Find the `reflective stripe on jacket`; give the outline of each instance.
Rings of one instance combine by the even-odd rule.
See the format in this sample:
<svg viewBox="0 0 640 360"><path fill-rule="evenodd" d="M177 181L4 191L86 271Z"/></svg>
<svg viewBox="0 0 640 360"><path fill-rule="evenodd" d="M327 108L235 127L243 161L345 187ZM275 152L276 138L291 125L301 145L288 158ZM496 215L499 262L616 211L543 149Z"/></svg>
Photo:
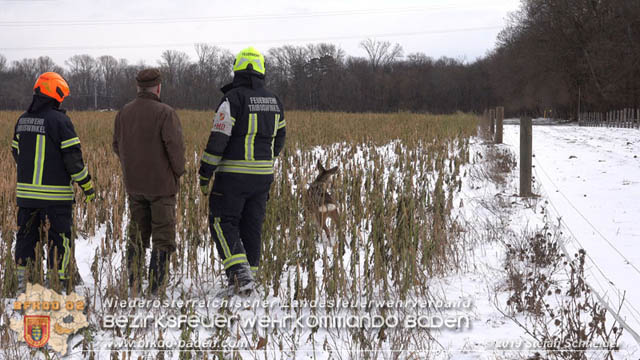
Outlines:
<svg viewBox="0 0 640 360"><path fill-rule="evenodd" d="M204 153L201 159L200 178L203 182L209 181L214 171L260 175L268 175L273 174L274 158L278 156L284 145L286 133L286 125L283 106L278 97L264 87L264 81L259 77L239 72L235 74L234 81L222 89L224 95L214 117L212 130Z"/></svg>
<svg viewBox="0 0 640 360"><path fill-rule="evenodd" d="M54 204L74 203L74 192L72 184L74 181L82 185L87 183L92 179L83 161L80 142L71 121L64 111L59 109L59 103L54 99L40 95L34 95L32 103L27 112L20 116L16 124L11 147L13 155L17 165L17 186L16 191L18 206L32 208L46 207Z"/></svg>

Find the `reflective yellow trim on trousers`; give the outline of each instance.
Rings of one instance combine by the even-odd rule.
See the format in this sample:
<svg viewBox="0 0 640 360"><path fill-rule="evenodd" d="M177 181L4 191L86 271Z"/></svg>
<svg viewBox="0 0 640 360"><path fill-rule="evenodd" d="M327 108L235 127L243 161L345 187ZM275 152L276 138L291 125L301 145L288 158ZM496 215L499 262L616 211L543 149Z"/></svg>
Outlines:
<svg viewBox="0 0 640 360"><path fill-rule="evenodd" d="M214 222L213 226L221 245L223 249L224 258L226 259L232 256L222 230L220 224L220 219L221 218L217 217L215 219L214 217Z"/></svg>
<svg viewBox="0 0 640 360"><path fill-rule="evenodd" d="M278 130L284 128L286 125L286 120L281 120L283 121L279 122L277 128Z"/></svg>
<svg viewBox="0 0 640 360"><path fill-rule="evenodd" d="M36 149L34 159L34 168L32 184L36 185L41 185L42 183L43 170L45 157L46 145L46 139L45 135L38 134L36 140Z"/></svg>
<svg viewBox="0 0 640 360"><path fill-rule="evenodd" d="M248 127L247 134L245 138L245 160L255 160L254 153L254 148L255 138L258 130L257 115L256 113L249 113Z"/></svg>
<svg viewBox="0 0 640 360"><path fill-rule="evenodd" d="M235 254L228 258L223 261L224 269L226 270L232 266L243 263L248 263L248 261L246 255L247 254Z"/></svg>
<svg viewBox="0 0 640 360"><path fill-rule="evenodd" d="M67 276L66 272L69 262L71 250L70 249L69 240L65 235L64 233L60 233L63 239L64 253L62 262L61 267L58 271L59 275L59 278L62 280L68 279L68 274Z"/></svg>
<svg viewBox="0 0 640 360"><path fill-rule="evenodd" d="M19 145L18 141L14 140L12 142L12 147L16 149L19 149Z"/></svg>

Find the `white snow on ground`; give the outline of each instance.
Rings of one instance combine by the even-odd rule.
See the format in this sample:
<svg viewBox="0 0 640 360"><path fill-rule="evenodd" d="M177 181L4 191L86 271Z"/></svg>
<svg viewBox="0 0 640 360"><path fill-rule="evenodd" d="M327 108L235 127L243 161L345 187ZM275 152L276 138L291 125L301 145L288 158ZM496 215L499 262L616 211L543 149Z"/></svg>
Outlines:
<svg viewBox="0 0 640 360"><path fill-rule="evenodd" d="M561 218L563 226L572 238L566 245L571 253L583 247L588 255L586 272L590 285L606 299L613 308L618 308L623 297L625 301L619 314L635 332L640 334L640 131L633 129L604 128L569 126L533 126L534 177L541 195L551 202L550 210ZM506 125L504 129L504 140L519 157L519 125ZM629 344L634 344L634 338L628 333L622 338Z"/></svg>
<svg viewBox="0 0 640 360"><path fill-rule="evenodd" d="M494 183L486 177L484 164L488 164L487 147L479 138L472 138L470 148L471 163L461 167L462 185L454 200L454 215L465 230L465 252L462 256L464 264L459 272L448 276L428 279L427 284L432 300L450 302L472 300L471 309L441 309L442 317L463 313L471 316L471 329L433 331L434 343L428 353L428 358L465 359L527 358L532 352L517 347L518 341L532 341L525 331L499 310L505 311L508 293L502 291L505 280L503 265L505 254L504 241L541 228L544 224L540 207L517 197L517 171L506 175L504 184ZM640 283L640 277L565 200L564 195L578 208L583 215L637 267L640 263L640 226L633 221L635 216L640 215L640 205L635 203L635 195L640 195L640 171L635 153L640 154L640 132L634 130L557 127L534 127L534 147L538 185L542 184L543 196L547 196L586 250L618 289L627 291L627 303L640 308L640 291L632 285ZM333 353L333 357L352 358L366 357L365 353L351 352L349 334L320 330L316 334L306 330L291 336L299 351L282 353L270 351L264 353L248 350L237 354L251 358L311 358L326 359L330 355L315 347L327 339L340 342L333 347L345 352ZM89 269L106 230L102 226L93 238L77 241L76 257L87 288L95 288ZM119 339L111 332L97 330L93 344L98 359L109 358L111 348ZM495 147L518 154L518 126L506 125L505 130L505 144ZM271 317L282 317L290 311L280 307L282 300L270 293L266 299L279 305L267 311ZM378 352L379 358L410 357L408 353L394 353L393 343ZM216 291L214 284L207 283L195 288L202 290L201 297L210 299ZM377 149L391 164L396 142ZM265 308L239 310L245 316L264 315ZM632 311L625 307L625 316L633 327L640 330L640 322L631 323ZM168 331L164 339L180 339L180 331ZM77 350L64 359L81 359L83 354ZM132 351L133 358L142 355L156 355L152 352ZM80 341L81 335L70 338L71 348ZM618 296L612 287L606 293L611 300ZM183 283L184 291L193 291L188 280ZM358 151L353 161L364 167ZM202 339L212 335L209 331L202 331L198 337ZM635 344L627 333L623 339L627 344ZM616 354L616 359L632 358L625 353ZM169 358L178 358L178 352L164 354ZM419 351L413 354L417 358L426 357L425 353ZM543 169L550 175L550 179L544 176ZM312 337L314 346L308 342Z"/></svg>

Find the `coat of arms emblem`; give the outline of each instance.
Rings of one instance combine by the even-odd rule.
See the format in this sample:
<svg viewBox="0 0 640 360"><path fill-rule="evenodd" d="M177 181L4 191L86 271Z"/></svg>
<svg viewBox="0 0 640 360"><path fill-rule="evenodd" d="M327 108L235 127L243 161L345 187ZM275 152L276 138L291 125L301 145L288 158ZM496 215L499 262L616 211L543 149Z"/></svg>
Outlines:
<svg viewBox="0 0 640 360"><path fill-rule="evenodd" d="M26 315L24 318L24 338L28 345L35 348L40 348L47 344L50 336L50 316L32 315Z"/></svg>

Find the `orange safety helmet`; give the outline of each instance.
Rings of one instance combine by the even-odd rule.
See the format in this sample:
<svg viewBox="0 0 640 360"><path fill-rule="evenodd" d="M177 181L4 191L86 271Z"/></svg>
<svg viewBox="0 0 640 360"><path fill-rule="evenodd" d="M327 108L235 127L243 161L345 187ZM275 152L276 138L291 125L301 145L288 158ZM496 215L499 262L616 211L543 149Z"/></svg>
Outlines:
<svg viewBox="0 0 640 360"><path fill-rule="evenodd" d="M42 94L50 97L62 103L65 97L67 97L70 93L69 87L67 83L62 76L57 73L53 72L46 72L41 75L37 80L34 86L34 92Z"/></svg>

